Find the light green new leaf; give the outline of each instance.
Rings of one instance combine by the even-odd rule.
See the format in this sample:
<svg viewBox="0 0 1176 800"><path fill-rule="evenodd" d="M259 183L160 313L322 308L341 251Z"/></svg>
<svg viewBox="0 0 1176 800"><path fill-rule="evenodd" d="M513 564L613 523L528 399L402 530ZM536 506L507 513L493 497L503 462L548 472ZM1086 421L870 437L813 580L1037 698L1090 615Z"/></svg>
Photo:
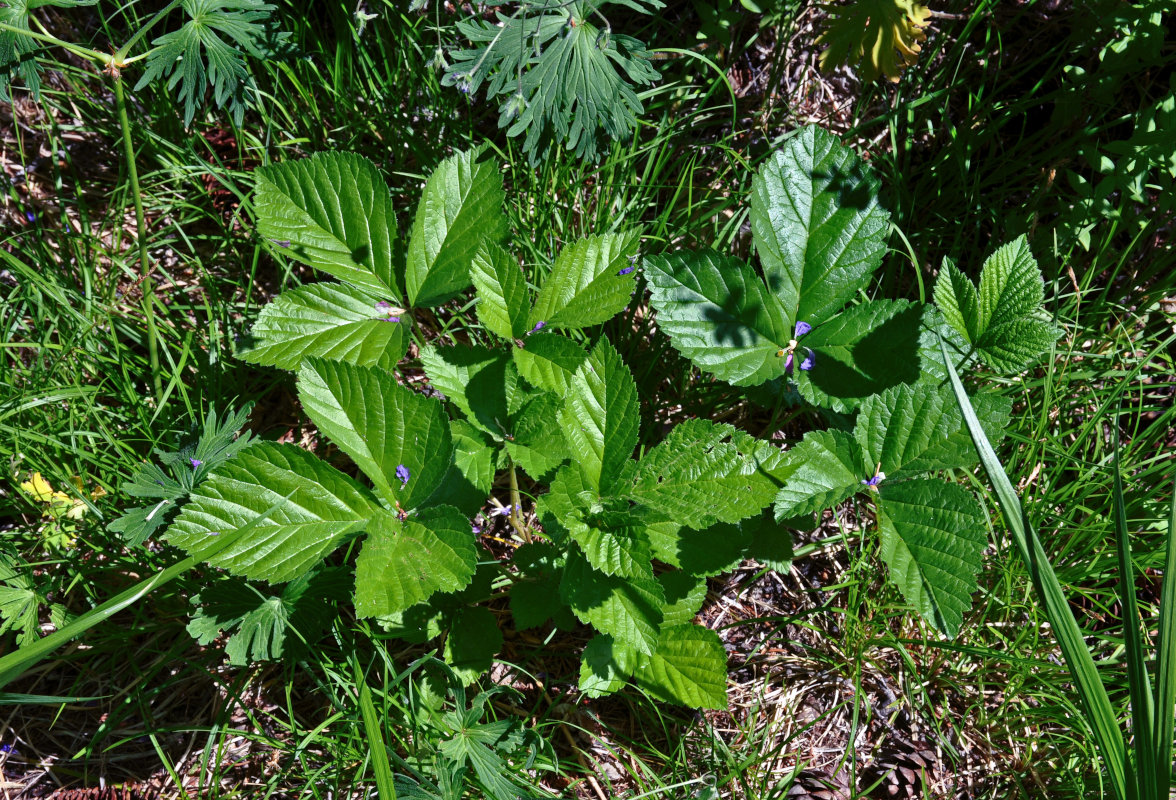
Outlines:
<svg viewBox="0 0 1176 800"><path fill-rule="evenodd" d="M974 342L979 334L977 327L980 321L979 301L976 287L955 265L950 259L945 257L933 291L933 300L950 326L964 337L968 343Z"/></svg>
<svg viewBox="0 0 1176 800"><path fill-rule="evenodd" d="M667 255L646 257L644 270L649 282L652 306L658 311L657 324L670 338L676 349L702 369L735 385L755 385L785 374L785 359L780 353L792 338L793 327L786 309L767 288L751 267L739 260L712 252L679 251Z"/></svg>
<svg viewBox="0 0 1176 800"><path fill-rule="evenodd" d="M309 418L361 468L389 504L397 503L407 511L419 506L435 491L452 462L452 440L447 416L439 400L426 397L398 384L394 375L381 370L319 359L307 359L299 373L299 398Z"/></svg>
<svg viewBox="0 0 1176 800"><path fill-rule="evenodd" d="M650 656L657 642L658 629L662 621L665 597L662 585L652 578L626 578L607 576L593 568L578 550L571 549L560 588L561 595L581 621L594 627L600 632L612 635L618 643Z"/></svg>
<svg viewBox="0 0 1176 800"><path fill-rule="evenodd" d="M827 320L867 285L885 254L890 215L878 204L879 181L853 152L830 133L817 126L808 126L793 136L763 166L753 180L750 216L752 232L768 286L783 303L789 327L801 320L815 326Z"/></svg>
<svg viewBox="0 0 1176 800"><path fill-rule="evenodd" d="M799 390L807 401L844 413L851 411L865 398L898 384L916 382L920 375L919 345L922 312L919 306L906 301L879 300L852 307L800 339L797 355L799 361L811 349L815 362L810 370L798 370L795 374Z"/></svg>
<svg viewBox="0 0 1176 800"><path fill-rule="evenodd" d="M456 154L442 161L428 179L416 212L407 254L406 279L409 302L415 306L430 307L439 305L469 286L471 264L483 240L499 242L506 232L506 219L502 211L504 195L502 178L497 161L486 154L488 149L484 146Z"/></svg>
<svg viewBox="0 0 1176 800"><path fill-rule="evenodd" d="M704 528L718 521L733 523L757 513L771 502L795 466L782 450L766 442L758 440L730 426L695 418L676 426L664 440L646 453L639 463L636 481L630 492L634 499L664 514L679 524L694 528Z"/></svg>
<svg viewBox="0 0 1176 800"><path fill-rule="evenodd" d="M377 167L367 159L351 153L324 152L305 159L264 166L256 170L255 205L259 234L277 243L285 252L318 269L382 298L397 299L402 296L394 269L393 245L396 235L396 223L389 190Z"/></svg>
<svg viewBox="0 0 1176 800"><path fill-rule="evenodd" d="M977 578L987 540L985 516L974 496L961 486L933 479L916 479L894 483L885 480L880 484L877 511L881 540L881 556L889 568L891 579L909 603L941 632L948 636L955 636L972 601L971 596L978 588Z"/></svg>
<svg viewBox="0 0 1176 800"><path fill-rule="evenodd" d="M521 376L538 388L564 396L574 373L587 358L587 354L581 345L562 335L551 333L535 333L527 338L523 348L514 348L513 353L514 360Z"/></svg>
<svg viewBox="0 0 1176 800"><path fill-rule="evenodd" d="M639 237L636 232L588 236L564 247L556 258L541 288L528 320L528 328L542 321L550 328L580 328L604 323L626 307L635 288L635 276L631 261L636 255Z"/></svg>
<svg viewBox="0 0 1176 800"><path fill-rule="evenodd" d="M463 412L469 421L501 441L509 430L510 418L505 389L510 358L504 350L493 350L483 347L438 347L428 346L421 350L420 359L430 382Z"/></svg>
<svg viewBox="0 0 1176 800"><path fill-rule="evenodd" d="M416 515L402 521L396 515L382 510L374 516L368 528L368 535L356 563L356 610L360 617L373 617L398 613L426 600L437 591L454 592L468 585L476 570L477 552L470 522L458 510L448 506L439 506L420 510Z"/></svg>
<svg viewBox="0 0 1176 800"><path fill-rule="evenodd" d="M802 442L787 452L789 461L797 466L777 495L774 506L776 519L780 520L818 513L836 505L862 489L861 481L869 479L873 474L873 467L868 468L861 464L859 447L849 434L836 430L806 432Z"/></svg>
<svg viewBox="0 0 1176 800"><path fill-rule="evenodd" d="M527 317L529 309L529 300L527 283L520 266L513 256L494 241L484 241L471 262L471 279L476 291L478 317L483 326L501 338L510 340L522 337L527 331Z"/></svg>
<svg viewBox="0 0 1176 800"><path fill-rule="evenodd" d="M636 683L658 699L697 708L723 709L727 707L726 685L727 665L726 652L718 635L713 631L694 625L680 625L663 629L659 637L653 655L637 668L634 676Z"/></svg>
<svg viewBox="0 0 1176 800"><path fill-rule="evenodd" d="M361 289L343 284L318 283L287 291L265 306L237 354L243 361L295 371L306 357L319 357L388 370L393 369L406 352L410 321L402 309L376 307L380 301ZM389 316L398 317L395 321L388 321Z"/></svg>
<svg viewBox="0 0 1176 800"><path fill-rule="evenodd" d="M258 442L239 454L197 487L166 535L169 542L212 565L251 579L280 583L295 579L316 564L348 534L361 529L380 508L374 497L354 480L297 446ZM216 538L251 523L276 503L279 507L229 548L206 560L204 554L215 549Z"/></svg>
<svg viewBox="0 0 1176 800"><path fill-rule="evenodd" d="M563 407L559 415L559 422L568 443L571 458L594 488L604 495L610 493L620 485L625 463L631 459L638 438L639 412L636 387L633 377L617 352L607 340L602 338L586 360L576 371Z"/></svg>
<svg viewBox="0 0 1176 800"><path fill-rule="evenodd" d="M503 646L503 638L496 617L489 609L478 606L462 608L456 613L444 646L444 658L465 686L471 684L481 675L490 669L494 656Z"/></svg>

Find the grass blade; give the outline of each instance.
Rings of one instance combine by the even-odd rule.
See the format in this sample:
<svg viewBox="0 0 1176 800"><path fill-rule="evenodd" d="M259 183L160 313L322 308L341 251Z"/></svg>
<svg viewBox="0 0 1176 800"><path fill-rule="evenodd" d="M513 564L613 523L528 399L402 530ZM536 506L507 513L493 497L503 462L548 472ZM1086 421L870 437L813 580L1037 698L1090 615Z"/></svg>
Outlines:
<svg viewBox="0 0 1176 800"><path fill-rule="evenodd" d="M396 790L381 726L364 673L359 666L358 660L353 657L353 668L359 695L359 705L377 787L377 797L396 800Z"/></svg>
<svg viewBox="0 0 1176 800"><path fill-rule="evenodd" d="M1156 708L1153 742L1154 762L1158 771L1156 800L1163 800L1165 793L1164 785L1172 781L1171 764L1174 729L1174 707L1176 703L1176 532L1176 484L1174 484L1167 529L1167 551L1162 583L1157 646L1157 665Z"/></svg>

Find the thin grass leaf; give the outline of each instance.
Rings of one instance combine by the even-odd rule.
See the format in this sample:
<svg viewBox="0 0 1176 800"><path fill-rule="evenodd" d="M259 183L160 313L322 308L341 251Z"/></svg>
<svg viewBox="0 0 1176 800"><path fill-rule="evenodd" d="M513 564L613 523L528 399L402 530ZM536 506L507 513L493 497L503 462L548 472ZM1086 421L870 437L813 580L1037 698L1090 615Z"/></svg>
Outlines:
<svg viewBox="0 0 1176 800"><path fill-rule="evenodd" d="M397 796L387 750L385 746L382 729L365 676L359 666L358 659L353 656L353 669L359 694L358 698L365 736L369 751L377 788L377 797L395 800Z"/></svg>
<svg viewBox="0 0 1176 800"><path fill-rule="evenodd" d="M1155 695L1157 708L1154 721L1153 756L1156 765L1162 767L1169 776L1166 781L1171 781L1171 760L1174 732L1174 707L1176 703L1176 532L1176 484L1174 484L1167 529L1167 554L1163 573L1164 577L1161 593L1157 647L1157 682ZM1161 785L1165 783L1165 773L1160 773Z"/></svg>

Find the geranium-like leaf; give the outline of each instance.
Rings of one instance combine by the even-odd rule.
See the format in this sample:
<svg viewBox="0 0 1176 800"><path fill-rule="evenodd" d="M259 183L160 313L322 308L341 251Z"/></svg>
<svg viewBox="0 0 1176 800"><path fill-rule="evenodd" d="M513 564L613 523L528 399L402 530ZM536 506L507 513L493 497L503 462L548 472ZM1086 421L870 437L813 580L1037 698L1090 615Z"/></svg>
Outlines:
<svg viewBox="0 0 1176 800"><path fill-rule="evenodd" d="M382 510L373 516L365 542L356 563L356 612L364 618L398 613L426 600L437 591L453 592L464 588L474 576L477 560L477 552L469 520L456 509L448 506L421 509L417 514L402 521L393 514Z"/></svg>
<svg viewBox="0 0 1176 800"><path fill-rule="evenodd" d="M16 73L37 100L40 96L40 85L39 66L33 54L41 45L30 36L8 30L0 31L0 102L9 102L11 98L8 89L10 73ZM64 8L95 5L99 0L7 0L0 8L0 21L21 31L30 31L30 11L35 8L53 6Z"/></svg>
<svg viewBox="0 0 1176 800"><path fill-rule="evenodd" d="M605 495L621 484L624 464L630 460L637 442L639 421L639 413L636 386L631 374L619 355L607 340L602 338L586 360L576 371L559 417L559 423L567 441L571 458L595 489Z"/></svg>
<svg viewBox="0 0 1176 800"><path fill-rule="evenodd" d="M520 374L534 386L561 396L565 394L573 375L588 355L581 345L562 335L550 333L537 333L528 337L523 348L514 348L513 357Z"/></svg>
<svg viewBox="0 0 1176 800"><path fill-rule="evenodd" d="M881 554L890 571L891 579L914 608L945 635L953 636L958 632L964 613L971 605L971 596L978 588L977 577L987 539L985 516L974 496L961 486L931 479L916 479L898 482L885 481L879 486L878 519L882 545Z"/></svg>
<svg viewBox="0 0 1176 800"><path fill-rule="evenodd" d="M284 252L380 298L399 299L401 295L394 268L393 243L396 237L396 223L389 190L377 167L367 159L351 153L324 152L305 159L264 166L256 170L257 181L255 203L259 233L277 243Z"/></svg>
<svg viewBox="0 0 1176 800"><path fill-rule="evenodd" d="M654 653L637 668L634 675L636 683L658 699L696 708L722 709L727 707L726 682L726 652L718 635L713 631L694 625L681 625L662 629Z"/></svg>
<svg viewBox="0 0 1176 800"><path fill-rule="evenodd" d="M422 364L431 383L462 411L473 424L500 440L509 432L510 416L506 395L507 369L511 364L509 355L504 350L493 350L483 347L429 347L423 349L420 354Z"/></svg>
<svg viewBox="0 0 1176 800"><path fill-rule="evenodd" d="M318 283L287 291L265 306L237 354L244 361L296 371L304 358L318 357L389 370L395 367L407 349L410 319L389 304L359 288L342 284Z"/></svg>
<svg viewBox="0 0 1176 800"><path fill-rule="evenodd" d="M580 328L604 323L626 307L635 288L635 274L631 260L636 257L638 235L634 232L586 237L564 247L556 258L541 288L528 320L528 326L532 327L541 322L551 328Z"/></svg>
<svg viewBox="0 0 1176 800"><path fill-rule="evenodd" d="M523 336L528 330L526 323L529 307L527 282L520 266L513 256L494 241L483 241L471 264L471 279L476 291L478 318L482 325L501 338L509 340Z"/></svg>
<svg viewBox="0 0 1176 800"><path fill-rule="evenodd" d="M816 126L808 126L789 139L764 165L753 180L750 217L752 232L768 286L781 300L786 313L788 331L800 320L815 326L828 319L868 283L886 251L886 239L889 232L889 215L878 203L879 181L850 149L843 146L834 135Z"/></svg>
<svg viewBox="0 0 1176 800"><path fill-rule="evenodd" d="M166 535L169 542L200 558L215 545L216 538L250 524L274 505L279 507L232 546L207 560L208 564L248 578L277 583L292 580L311 568L336 546L341 538L364 527L372 514L381 510L375 498L355 481L297 446L258 442L220 467L212 476L197 487Z"/></svg>
<svg viewBox="0 0 1176 800"><path fill-rule="evenodd" d="M758 512L773 500L794 465L781 449L728 426L695 418L676 426L664 440L645 454L639 463L636 481L631 490L634 499L661 512L678 523L692 528L703 528L718 521L733 523Z"/></svg>
<svg viewBox="0 0 1176 800"><path fill-rule="evenodd" d="M448 420L439 401L416 393L398 384L394 375L381 370L319 359L308 359L299 373L299 397L307 414L316 425L351 458L370 479L389 504L398 503L406 510L417 507L433 493L452 463L452 440Z"/></svg>
<svg viewBox="0 0 1176 800"><path fill-rule="evenodd" d="M755 385L785 374L786 361L782 352L794 335L788 312L750 266L737 259L710 252L678 251L667 255L646 257L644 267L651 291L651 303L658 313L658 325L670 338L676 349L702 369L735 385Z"/></svg>
<svg viewBox="0 0 1176 800"><path fill-rule="evenodd" d="M439 305L469 286L471 264L483 241L499 242L506 231L506 220L502 210L504 195L502 178L497 161L489 156L484 146L446 158L429 177L418 205L407 254L406 281L409 300L413 305L427 307Z"/></svg>
<svg viewBox="0 0 1176 800"><path fill-rule="evenodd" d="M916 0L855 0L850 5L837 7L826 31L817 41L828 46L820 55L821 71L828 71L852 62L857 65L863 80L870 81L882 76L898 82L903 69L916 63L923 41L927 38L924 31L932 12Z"/></svg>
<svg viewBox="0 0 1176 800"><path fill-rule="evenodd" d="M647 655L652 654L656 645L665 597L663 587L654 578L625 578L608 576L594 569L577 549L572 549L569 553L560 591L562 596L580 620L601 632L612 635L619 643Z"/></svg>
<svg viewBox="0 0 1176 800"><path fill-rule="evenodd" d="M867 468L861 463L859 447L850 435L838 430L824 430L807 432L802 442L788 452L789 461L797 466L776 496L774 507L776 519L780 520L814 514L837 505L861 489L861 481L867 474Z"/></svg>

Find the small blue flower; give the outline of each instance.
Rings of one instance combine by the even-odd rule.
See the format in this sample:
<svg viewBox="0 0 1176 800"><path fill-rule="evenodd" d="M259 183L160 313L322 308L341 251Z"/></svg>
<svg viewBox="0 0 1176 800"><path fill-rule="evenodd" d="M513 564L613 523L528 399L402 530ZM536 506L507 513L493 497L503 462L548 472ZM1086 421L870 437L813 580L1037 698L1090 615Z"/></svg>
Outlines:
<svg viewBox="0 0 1176 800"><path fill-rule="evenodd" d="M192 468L196 469L204 463L202 461L191 456L189 459Z"/></svg>
<svg viewBox="0 0 1176 800"><path fill-rule="evenodd" d="M874 476L868 479L861 480L861 484L873 489L875 489L886 477L885 473L881 471L881 466L879 462L876 468Z"/></svg>
<svg viewBox="0 0 1176 800"><path fill-rule="evenodd" d="M799 368L804 371L812 370L815 364L815 354L811 349L805 348L806 356L802 361Z"/></svg>
<svg viewBox="0 0 1176 800"><path fill-rule="evenodd" d="M635 266L629 266L621 269L617 274L619 276L623 276L627 275L631 273L635 270Z"/></svg>
<svg viewBox="0 0 1176 800"><path fill-rule="evenodd" d="M25 214L26 218L29 223L32 223L36 221L36 214L32 211L27 211Z"/></svg>
<svg viewBox="0 0 1176 800"><path fill-rule="evenodd" d="M533 328L529 333L534 333L539 331L545 327L547 323L541 320L537 322Z"/></svg>
<svg viewBox="0 0 1176 800"><path fill-rule="evenodd" d="M406 466L402 464L397 466L395 473L396 477L402 482L402 487L406 486L410 478L410 472Z"/></svg>
<svg viewBox="0 0 1176 800"><path fill-rule="evenodd" d="M512 505L507 505L502 507L494 509L491 513L496 516L506 517L510 515L513 507Z"/></svg>
<svg viewBox="0 0 1176 800"><path fill-rule="evenodd" d="M391 309L391 304L386 301L381 300L376 303L374 307L376 311L382 314L389 313Z"/></svg>
<svg viewBox="0 0 1176 800"><path fill-rule="evenodd" d="M798 321L795 326L794 334L796 338L803 336L812 331L812 326L808 323L804 321Z"/></svg>
<svg viewBox="0 0 1176 800"><path fill-rule="evenodd" d="M13 745L9 744L0 745L0 753L7 754L12 753L14 749Z"/></svg>

